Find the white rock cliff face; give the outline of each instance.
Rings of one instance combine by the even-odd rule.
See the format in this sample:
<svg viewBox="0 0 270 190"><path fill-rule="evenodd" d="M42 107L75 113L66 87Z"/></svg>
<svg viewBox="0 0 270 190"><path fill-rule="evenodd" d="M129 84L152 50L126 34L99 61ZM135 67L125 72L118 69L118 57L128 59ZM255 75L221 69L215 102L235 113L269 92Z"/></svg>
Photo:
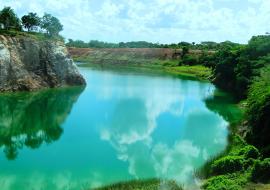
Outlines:
<svg viewBox="0 0 270 190"><path fill-rule="evenodd" d="M41 41L33 39L29 37L12 37L0 35L0 91L31 91L46 88L50 88L75 85L84 85L85 81L78 71L77 67L69 56L66 48L63 42L57 41Z"/></svg>

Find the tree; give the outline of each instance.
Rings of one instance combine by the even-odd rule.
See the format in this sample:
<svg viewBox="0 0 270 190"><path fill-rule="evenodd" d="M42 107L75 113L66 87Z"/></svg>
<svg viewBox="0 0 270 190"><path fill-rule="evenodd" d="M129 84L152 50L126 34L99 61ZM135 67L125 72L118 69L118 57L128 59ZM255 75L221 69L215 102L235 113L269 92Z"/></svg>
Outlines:
<svg viewBox="0 0 270 190"><path fill-rule="evenodd" d="M184 46L182 49L182 56L181 54L182 60L187 53L188 55L189 49L189 47L188 46Z"/></svg>
<svg viewBox="0 0 270 190"><path fill-rule="evenodd" d="M14 10L10 7L6 7L0 11L0 24L2 24L4 28L4 29L8 30L12 28L16 30L20 30L22 29L20 20L14 12Z"/></svg>
<svg viewBox="0 0 270 190"><path fill-rule="evenodd" d="M47 34L51 36L55 36L59 35L59 32L63 30L63 26L57 18L52 16L52 15L45 13L42 19L41 26L45 31L46 29Z"/></svg>
<svg viewBox="0 0 270 190"><path fill-rule="evenodd" d="M247 135L249 141L259 147L264 155L270 156L270 116L269 118L270 112L270 66L266 66L260 70L260 74L251 85L249 90L247 102L247 107L246 114L248 123L251 129L250 134Z"/></svg>
<svg viewBox="0 0 270 190"><path fill-rule="evenodd" d="M23 26L29 31L34 30L38 29L37 28L40 24L41 19L38 17L36 13L30 13L27 15L25 15L21 18Z"/></svg>

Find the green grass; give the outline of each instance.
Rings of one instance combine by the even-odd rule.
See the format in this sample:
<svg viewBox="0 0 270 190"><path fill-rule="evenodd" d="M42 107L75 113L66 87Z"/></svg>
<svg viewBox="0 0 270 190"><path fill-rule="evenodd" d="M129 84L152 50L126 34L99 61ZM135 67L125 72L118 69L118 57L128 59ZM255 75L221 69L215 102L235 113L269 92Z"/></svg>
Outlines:
<svg viewBox="0 0 270 190"><path fill-rule="evenodd" d="M210 159L199 171L196 171L196 175L202 178L206 179L203 184L201 188L208 190L234 190L249 189L248 187L251 182L255 178L260 180L264 171L264 176L263 180L266 182L270 181L269 164L270 163L268 159L263 160L258 150L253 146L246 143L239 135L231 134L230 138L230 142L228 148L222 153L214 158ZM261 167L256 167L258 165ZM268 185L263 185L264 187ZM266 174L269 173L269 175Z"/></svg>
<svg viewBox="0 0 270 190"><path fill-rule="evenodd" d="M81 67L90 67L106 69L111 69L120 70L124 68L132 70L132 69L137 70L149 72L150 71L170 74L183 76L192 79L204 80L208 80L212 74L211 69L201 65L189 66L177 66L178 62L177 60L137 60L137 62L127 61L103 60L99 63L91 61L92 58L73 58L75 62L82 62Z"/></svg>
<svg viewBox="0 0 270 190"><path fill-rule="evenodd" d="M174 181L170 180L164 181L165 180L155 179L150 179L148 180L134 180L126 182L121 182L98 188L93 189L96 190L163 190L161 189L168 190L183 190L183 188Z"/></svg>
<svg viewBox="0 0 270 190"><path fill-rule="evenodd" d="M212 74L212 70L202 65L195 65L193 66L183 66L167 67L165 68L168 72L183 75L188 76L195 77L199 79L203 79L206 80L210 78Z"/></svg>
<svg viewBox="0 0 270 190"><path fill-rule="evenodd" d="M57 41L64 41L63 37L59 36L51 37L48 36L43 33L37 32L27 32L23 31L9 30L0 30L0 35L8 36L12 37L23 38L28 37L26 38L31 38L35 40L42 41L48 40Z"/></svg>

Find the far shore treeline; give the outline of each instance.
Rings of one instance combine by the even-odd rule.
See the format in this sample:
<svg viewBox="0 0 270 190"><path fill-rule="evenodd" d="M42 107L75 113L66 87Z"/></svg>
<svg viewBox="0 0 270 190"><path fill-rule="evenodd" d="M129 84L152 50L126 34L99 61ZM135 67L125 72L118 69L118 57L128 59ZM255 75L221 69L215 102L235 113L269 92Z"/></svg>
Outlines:
<svg viewBox="0 0 270 190"><path fill-rule="evenodd" d="M0 28L2 32L15 31L20 32L26 30L29 32L44 33L46 36L51 37L59 36L59 32L63 31L63 26L58 19L50 14L46 13L41 17L40 17L35 13L31 12L26 15L22 16L22 18L19 18L11 7L4 7L0 12Z"/></svg>
<svg viewBox="0 0 270 190"><path fill-rule="evenodd" d="M168 48L179 49L184 47L187 48L191 49L208 50L216 50L221 48L225 46L238 46L242 44L235 43L228 41L223 42L219 43L208 41L202 42L197 44L194 42L191 43L182 41L183 42L168 44L164 44L154 43L143 41L122 42L116 43L112 43L95 40L90 40L89 42L85 42L81 40L78 40L68 39L68 42L65 44L70 47L83 48Z"/></svg>

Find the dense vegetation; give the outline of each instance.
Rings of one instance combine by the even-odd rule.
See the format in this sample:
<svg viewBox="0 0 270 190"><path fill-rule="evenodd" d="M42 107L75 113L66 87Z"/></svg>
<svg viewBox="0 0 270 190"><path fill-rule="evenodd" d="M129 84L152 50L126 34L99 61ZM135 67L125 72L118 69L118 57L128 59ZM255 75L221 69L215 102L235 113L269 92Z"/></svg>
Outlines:
<svg viewBox="0 0 270 190"><path fill-rule="evenodd" d="M262 150L263 148L263 153L268 156L270 155L269 143L270 131L270 64L270 36L266 35L258 36L252 38L246 46L240 46L237 48L226 48L213 55L214 59L212 65L214 72L213 81L219 86L229 90L236 94L239 100L245 100L247 97L247 110L246 119L247 119L250 131L248 140Z"/></svg>
<svg viewBox="0 0 270 190"><path fill-rule="evenodd" d="M253 182L270 183L270 162L268 157L270 156L270 35L253 36L247 45L230 46L224 47L213 54L209 54L201 59L201 63L213 69L213 82L218 86L234 93L238 100L244 102L246 112L242 126L232 128L231 140L230 145L226 151L205 165L202 171L204 177L209 178L203 186L206 189L230 189L234 190L241 189L248 183ZM246 141L236 135L240 131Z"/></svg>
<svg viewBox="0 0 270 190"><path fill-rule="evenodd" d="M21 19L15 14L14 10L10 7L4 7L0 12L0 29L1 33L6 34L10 34L11 31L16 32L22 32L24 27L29 32L35 33L33 32L44 33L45 33L47 37L58 37L60 32L63 30L63 26L57 18L49 14L45 13L43 17L39 17L36 13L27 13L29 14L23 16Z"/></svg>

